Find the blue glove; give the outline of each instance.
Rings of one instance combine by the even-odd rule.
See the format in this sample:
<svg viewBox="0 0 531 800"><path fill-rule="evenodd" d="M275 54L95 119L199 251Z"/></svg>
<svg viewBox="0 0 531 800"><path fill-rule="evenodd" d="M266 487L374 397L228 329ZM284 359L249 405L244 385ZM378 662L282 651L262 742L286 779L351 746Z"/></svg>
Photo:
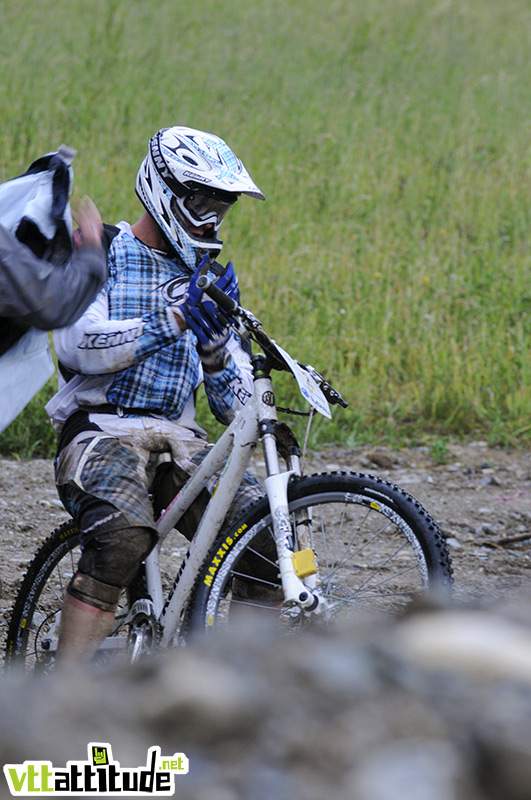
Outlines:
<svg viewBox="0 0 531 800"><path fill-rule="evenodd" d="M197 286L197 280L200 274L204 274L203 266L210 261L209 257L205 256L190 281L185 299L179 308L188 326L194 333L198 341L197 349L204 366L213 371L221 369L226 365L226 355L225 348L230 335L230 330L227 320L215 302L208 298ZM234 300L239 301L239 292L238 279L231 261L220 276L219 274L220 265L215 262L206 274L213 280L217 287L223 291Z"/></svg>
<svg viewBox="0 0 531 800"><path fill-rule="evenodd" d="M210 263L209 268L206 273L211 280L215 283L217 287L232 299L239 303L240 296L238 278L231 260L225 268L217 262ZM200 302L204 305L209 303L217 308L217 305L206 296L201 290L197 288L197 279L200 274L204 274L204 267L210 260L208 255L203 257L198 268L192 277L188 287L187 302L195 305Z"/></svg>

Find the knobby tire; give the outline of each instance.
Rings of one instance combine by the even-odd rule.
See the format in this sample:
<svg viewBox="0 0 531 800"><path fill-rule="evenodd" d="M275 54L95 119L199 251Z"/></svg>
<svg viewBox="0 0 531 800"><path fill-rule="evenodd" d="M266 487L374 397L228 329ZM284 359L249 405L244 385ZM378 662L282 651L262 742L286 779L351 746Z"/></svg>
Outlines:
<svg viewBox="0 0 531 800"><path fill-rule="evenodd" d="M452 587L452 568L445 541L437 525L420 503L405 491L385 480L360 473L325 473L297 479L290 483L288 492L289 512L298 512L299 517L312 516L312 546L318 558L320 588L330 605L329 618L369 611L395 615L403 613L410 602L424 590L438 586ZM280 581L274 557L270 558L272 543L271 515L265 498L251 508L218 538L205 562L194 589L186 620L191 631L209 631L247 606L274 611L282 625L301 626L301 617L279 608Z"/></svg>

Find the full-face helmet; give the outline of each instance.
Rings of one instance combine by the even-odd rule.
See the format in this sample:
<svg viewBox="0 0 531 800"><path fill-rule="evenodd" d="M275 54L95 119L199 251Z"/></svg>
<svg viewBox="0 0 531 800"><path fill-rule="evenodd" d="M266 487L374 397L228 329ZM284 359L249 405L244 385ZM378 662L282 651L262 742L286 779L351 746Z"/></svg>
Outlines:
<svg viewBox="0 0 531 800"><path fill-rule="evenodd" d="M216 255L221 250L222 242L217 235L223 219L241 193L264 200L263 194L253 181L242 163L222 139L212 134L191 128L176 126L160 130L150 139L147 155L140 167L136 182L136 191L143 205L157 223L166 239L190 271L194 271L200 260L206 252Z"/></svg>

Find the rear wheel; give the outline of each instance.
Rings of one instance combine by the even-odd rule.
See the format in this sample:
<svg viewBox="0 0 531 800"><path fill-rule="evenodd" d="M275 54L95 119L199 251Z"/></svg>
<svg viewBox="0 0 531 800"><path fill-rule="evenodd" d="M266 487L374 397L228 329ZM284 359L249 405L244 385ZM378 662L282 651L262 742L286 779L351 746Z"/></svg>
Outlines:
<svg viewBox="0 0 531 800"><path fill-rule="evenodd" d="M312 549L317 557L318 574L305 579L311 589L314 584L329 604L328 618L368 611L400 615L416 595L432 586L452 584L452 570L445 542L436 524L423 507L412 496L387 481L359 473L327 473L298 479L289 485L288 500L297 549ZM271 514L266 500L261 500L220 536L211 550L196 584L189 608L187 622L192 630L209 630L245 608L269 609L269 616L290 627L303 625L305 620L299 613L280 608L282 593L273 539Z"/></svg>
<svg viewBox="0 0 531 800"><path fill-rule="evenodd" d="M53 668L56 655L60 614L65 591L72 576L75 572L81 555L79 529L74 520L69 520L52 532L36 553L22 582L14 604L8 629L5 657L6 669L47 672ZM123 591L112 633L97 656L98 661L128 647L128 631L124 621L128 610L127 596Z"/></svg>

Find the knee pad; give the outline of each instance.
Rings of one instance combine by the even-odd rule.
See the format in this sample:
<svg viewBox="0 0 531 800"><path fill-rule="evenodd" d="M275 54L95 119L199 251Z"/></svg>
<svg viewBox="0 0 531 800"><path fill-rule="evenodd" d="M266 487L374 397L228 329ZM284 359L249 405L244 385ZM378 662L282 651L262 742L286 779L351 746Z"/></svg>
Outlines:
<svg viewBox="0 0 531 800"><path fill-rule="evenodd" d="M114 612L118 603L121 587L117 586L112 586L83 573L77 572L71 580L67 588L69 594L87 604L103 611Z"/></svg>
<svg viewBox="0 0 531 800"><path fill-rule="evenodd" d="M150 552L156 541L157 535L155 530L145 527L128 528L103 531L91 538L86 544L78 565L79 573L90 577L109 586L121 588L128 586L138 570L142 562Z"/></svg>

